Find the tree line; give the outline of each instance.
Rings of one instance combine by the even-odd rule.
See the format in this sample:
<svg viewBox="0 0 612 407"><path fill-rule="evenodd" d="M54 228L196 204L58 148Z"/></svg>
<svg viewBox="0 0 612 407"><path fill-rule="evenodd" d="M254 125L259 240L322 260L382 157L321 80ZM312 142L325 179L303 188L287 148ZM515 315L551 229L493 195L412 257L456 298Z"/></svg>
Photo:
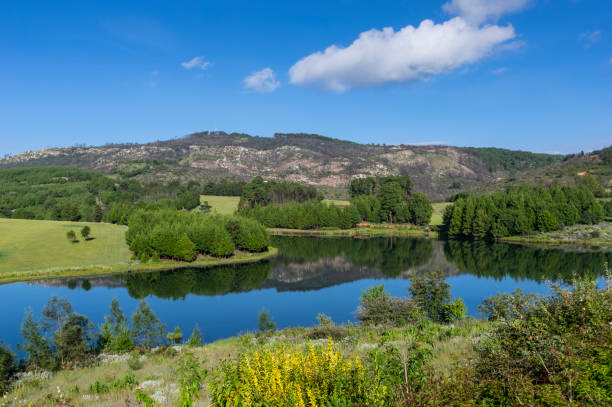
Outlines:
<svg viewBox="0 0 612 407"><path fill-rule="evenodd" d="M210 255L216 257L227 257L232 255L236 249L252 252L261 252L267 250L270 241L269 236L265 228L255 220L242 217L232 216L209 215L193 212L170 210L153 210L139 209L132 212L128 220L128 230L126 234L126 240L131 251L143 262L148 262L151 257L155 260L163 258L185 261L194 261L198 255Z"/></svg>
<svg viewBox="0 0 612 407"><path fill-rule="evenodd" d="M313 186L303 185L295 182L277 181L273 180L265 181L259 176L254 178L243 187L241 197L239 204L239 209L252 208L256 206L277 205L284 205L291 202L305 202L313 200L318 201L323 199L322 194Z"/></svg>
<svg viewBox="0 0 612 407"><path fill-rule="evenodd" d="M350 205L342 209L336 205L323 203L318 201L309 201L301 203L293 202L282 206L272 205L248 207L239 210L238 215L245 217L255 219L262 224L270 228L283 228L307 230L326 228L332 228L349 229L355 227L361 220L359 213L355 207Z"/></svg>
<svg viewBox="0 0 612 407"><path fill-rule="evenodd" d="M424 193L413 192L412 181L408 176L389 176L387 177L373 177L361 178L352 180L349 189L351 200L351 205L355 207L359 213L361 220L376 223L380 222L399 223L409 222L418 225L429 225L433 211L431 202Z"/></svg>
<svg viewBox="0 0 612 407"><path fill-rule="evenodd" d="M0 216L11 218L48 220L83 221L126 223L130 211L135 207L184 209L194 209L200 205L201 187L196 183L182 185L176 181L168 183L142 183L136 180L115 180L93 171L67 167L37 167L35 168L21 168L0 170Z"/></svg>
<svg viewBox="0 0 612 407"><path fill-rule="evenodd" d="M503 191L498 191L488 195L472 195L460 198L446 208L443 218L443 227L451 238L493 239L507 236L524 234L535 231L551 231L576 224L594 224L602 221L606 215L604 208L589 188L552 185L551 187L533 187L526 184L519 187L510 187Z"/></svg>

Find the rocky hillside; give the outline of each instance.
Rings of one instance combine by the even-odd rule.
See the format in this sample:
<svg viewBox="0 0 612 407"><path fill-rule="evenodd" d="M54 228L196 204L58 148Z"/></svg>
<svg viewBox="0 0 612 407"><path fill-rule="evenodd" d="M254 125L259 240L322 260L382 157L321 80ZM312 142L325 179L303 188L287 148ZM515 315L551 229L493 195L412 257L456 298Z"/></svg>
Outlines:
<svg viewBox="0 0 612 407"><path fill-rule="evenodd" d="M343 197L351 178L358 177L401 174L411 176L418 189L426 193L433 199L440 200L460 190L470 189L477 185L507 178L511 172L540 167L561 161L563 156L539 154L498 149L463 148L442 146L366 145L309 134L277 134L273 137L256 137L243 134L216 132L203 132L172 140L141 144L112 144L96 147L51 148L23 153L0 160L0 168L23 166L62 165L96 170L119 177L137 178L142 180L185 181L192 180L205 181L223 178L246 180L258 175L268 179L283 179L318 186L331 197Z"/></svg>

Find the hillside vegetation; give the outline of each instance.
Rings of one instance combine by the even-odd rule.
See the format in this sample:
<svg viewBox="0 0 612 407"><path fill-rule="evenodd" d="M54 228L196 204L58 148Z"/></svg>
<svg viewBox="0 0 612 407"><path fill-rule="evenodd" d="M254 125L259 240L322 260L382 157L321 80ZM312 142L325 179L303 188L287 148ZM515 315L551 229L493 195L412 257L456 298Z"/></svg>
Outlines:
<svg viewBox="0 0 612 407"><path fill-rule="evenodd" d="M498 149L463 148L440 146L408 146L366 145L309 134L277 134L273 137L255 137L244 134L217 132L203 132L172 140L143 144L113 144L95 147L52 148L27 152L0 160L0 168L29 166L58 165L98 170L115 177L148 181L167 181L178 180L185 183L189 180L205 181L225 178L245 181L259 175L267 179L279 179L317 186L332 198L347 198L346 190L352 178L371 176L406 175L413 179L416 190L426 193L432 200L441 200L459 190L472 188L483 182L491 182L508 176L511 171L540 167L561 160L564 156L539 154ZM236 194L234 186L229 185L224 190Z"/></svg>

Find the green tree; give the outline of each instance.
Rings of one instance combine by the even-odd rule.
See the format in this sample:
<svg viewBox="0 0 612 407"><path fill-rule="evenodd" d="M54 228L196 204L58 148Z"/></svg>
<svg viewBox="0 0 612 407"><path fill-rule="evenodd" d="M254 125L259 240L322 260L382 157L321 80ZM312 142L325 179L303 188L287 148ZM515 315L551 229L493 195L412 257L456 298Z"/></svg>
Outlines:
<svg viewBox="0 0 612 407"><path fill-rule="evenodd" d="M546 232L549 231L553 231L557 229L559 225L557 220L552 213L548 210L543 210L538 213L537 218L537 224L538 230Z"/></svg>
<svg viewBox="0 0 612 407"><path fill-rule="evenodd" d="M145 348L150 349L154 346L162 343L163 341L166 326L158 319L145 300L141 300L138 305L137 309L131 317L135 340L137 344Z"/></svg>
<svg viewBox="0 0 612 407"><path fill-rule="evenodd" d="M169 342L172 343L179 345L183 338L182 330L181 332L180 327L176 326L178 327L175 327L174 331L167 333L166 337Z"/></svg>
<svg viewBox="0 0 612 407"><path fill-rule="evenodd" d="M0 342L0 396L8 389L11 378L16 371L15 354L7 348Z"/></svg>
<svg viewBox="0 0 612 407"><path fill-rule="evenodd" d="M277 327L275 322L271 315L266 309L262 309L259 315L258 320L258 331L261 333L267 333L276 331Z"/></svg>
<svg viewBox="0 0 612 407"><path fill-rule="evenodd" d="M388 182L382 185L380 193L381 209L382 216L391 223L393 223L393 218L399 209L402 203L404 194L402 189L400 185L396 182Z"/></svg>
<svg viewBox="0 0 612 407"><path fill-rule="evenodd" d="M23 343L19 344L18 349L27 354L27 363L32 366L44 369L48 369L53 367L53 356L49 342L43 335L41 331L41 325L34 319L32 311L28 310L21 326L21 335L24 341Z"/></svg>
<svg viewBox="0 0 612 407"><path fill-rule="evenodd" d="M91 232L91 228L87 225L82 228L80 233L84 240L88 240L89 237Z"/></svg>
<svg viewBox="0 0 612 407"><path fill-rule="evenodd" d="M411 218L411 222L417 225L428 225L431 219L433 212L433 207L430 201L425 194L418 192L412 194L407 202L408 207L410 210Z"/></svg>
<svg viewBox="0 0 612 407"><path fill-rule="evenodd" d="M439 272L423 277L412 277L411 284L408 288L412 298L422 311L432 320L438 322L443 322L443 316L446 309L446 304L451 300L450 289L450 285L444 279L442 274Z"/></svg>
<svg viewBox="0 0 612 407"><path fill-rule="evenodd" d="M193 330L191 335L187 341L187 345L191 347L198 347L202 345L203 341L203 337L199 327L197 323L196 324Z"/></svg>
<svg viewBox="0 0 612 407"><path fill-rule="evenodd" d="M93 330L93 326L85 316L72 313L64 322L61 330L57 330L53 335L53 342L63 366L71 364L82 364L86 363L89 355L93 350L91 345Z"/></svg>
<svg viewBox="0 0 612 407"><path fill-rule="evenodd" d="M66 233L66 235L67 239L71 242L76 242L76 235L74 231L72 230L71 230Z"/></svg>
<svg viewBox="0 0 612 407"><path fill-rule="evenodd" d="M110 315L104 317L104 322L100 328L101 333L100 340L100 347L112 352L123 352L130 351L134 346L134 341L132 332L127 324L127 319L119 305L117 298L115 298L111 301L110 310Z"/></svg>

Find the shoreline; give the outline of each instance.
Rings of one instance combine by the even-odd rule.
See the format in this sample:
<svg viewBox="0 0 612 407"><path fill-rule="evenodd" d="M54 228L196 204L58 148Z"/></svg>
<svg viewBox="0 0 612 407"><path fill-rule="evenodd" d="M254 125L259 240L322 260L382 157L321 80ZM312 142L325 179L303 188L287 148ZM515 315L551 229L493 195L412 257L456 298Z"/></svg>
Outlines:
<svg viewBox="0 0 612 407"><path fill-rule="evenodd" d="M323 237L357 237L398 236L427 237L425 238L438 238L439 234L434 231L427 231L423 229L408 228L404 226L399 226L395 227L367 227L347 229L337 229L327 230L315 229L307 230L279 228L268 228L268 234L276 236L300 236Z"/></svg>
<svg viewBox="0 0 612 407"><path fill-rule="evenodd" d="M278 254L278 249L273 247L269 247L268 251L260 253L243 253L237 254L229 258L204 258L194 262L162 261L158 263L136 264L123 263L111 266L91 266L56 269L40 270L25 272L21 272L8 275L0 275L0 285L20 282L24 282L41 279L54 279L74 277L96 277L127 273L144 273L162 270L174 270L186 268L204 268L227 265L254 263L268 259Z"/></svg>
<svg viewBox="0 0 612 407"><path fill-rule="evenodd" d="M558 247L569 246L597 246L612 247L612 239L599 239L595 238L581 239L554 239L538 236L529 237L521 236L510 236L496 240L499 242L511 244L534 245L554 246Z"/></svg>

